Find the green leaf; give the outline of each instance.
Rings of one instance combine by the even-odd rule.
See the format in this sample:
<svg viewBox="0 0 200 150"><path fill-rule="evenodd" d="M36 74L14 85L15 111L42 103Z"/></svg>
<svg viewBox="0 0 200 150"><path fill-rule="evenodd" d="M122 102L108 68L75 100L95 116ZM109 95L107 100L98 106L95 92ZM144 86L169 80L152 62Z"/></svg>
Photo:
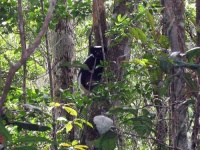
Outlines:
<svg viewBox="0 0 200 150"><path fill-rule="evenodd" d="M145 65L149 62L148 59L137 59L137 57L134 61L134 62L143 66L147 66Z"/></svg>
<svg viewBox="0 0 200 150"><path fill-rule="evenodd" d="M187 51L186 53L187 59L188 57L188 62L192 63L194 58L199 57L200 55L200 47L197 47L193 48Z"/></svg>
<svg viewBox="0 0 200 150"><path fill-rule="evenodd" d="M60 143L59 146L64 147L71 147L71 144L65 143Z"/></svg>
<svg viewBox="0 0 200 150"><path fill-rule="evenodd" d="M52 102L51 101L50 106L59 107L61 106L61 104L56 102Z"/></svg>
<svg viewBox="0 0 200 150"><path fill-rule="evenodd" d="M169 73L172 66L171 62L164 56L161 56L159 59L159 65L161 69L164 73Z"/></svg>
<svg viewBox="0 0 200 150"><path fill-rule="evenodd" d="M146 14L148 21L150 24L153 30L154 30L154 19L152 15L151 15L149 11L146 11Z"/></svg>
<svg viewBox="0 0 200 150"><path fill-rule="evenodd" d="M146 44L147 42L147 38L145 34L141 29L137 28L135 28L139 36L139 39L143 42L141 43Z"/></svg>
<svg viewBox="0 0 200 150"><path fill-rule="evenodd" d="M105 133L100 140L100 143L103 148L103 149L108 150L114 150L116 148L117 142L117 134L116 133L112 131L109 131Z"/></svg>
<svg viewBox="0 0 200 150"><path fill-rule="evenodd" d="M137 41L139 38L139 37L138 33L135 28L131 27L130 28L130 32L135 38Z"/></svg>
<svg viewBox="0 0 200 150"><path fill-rule="evenodd" d="M66 125L65 127L67 132L71 131L73 127L72 122L73 121L69 121Z"/></svg>
<svg viewBox="0 0 200 150"><path fill-rule="evenodd" d="M11 141L12 137L11 135L8 131L4 126L2 122L3 122L1 117L0 120L0 134L4 137L6 141Z"/></svg>
<svg viewBox="0 0 200 150"><path fill-rule="evenodd" d="M123 112L131 113L135 115L137 115L138 111L135 109L128 107L123 107L119 106L117 107L112 108L108 111L111 113L120 113L118 112L125 113Z"/></svg>
<svg viewBox="0 0 200 150"><path fill-rule="evenodd" d="M125 121L124 123L128 121L132 121L133 125L133 129L136 131L139 136L143 137L148 136L153 129L152 128L152 121L150 117L146 116L140 116L138 117L132 118Z"/></svg>
<svg viewBox="0 0 200 150"><path fill-rule="evenodd" d="M126 19L127 15L121 16L121 15L120 13L117 17L117 21L121 23L122 22Z"/></svg>
<svg viewBox="0 0 200 150"><path fill-rule="evenodd" d="M83 119L76 119L76 121L80 121L80 122L84 123L92 128L93 128L93 125L89 122Z"/></svg>
<svg viewBox="0 0 200 150"><path fill-rule="evenodd" d="M68 6L72 6L72 0L68 0Z"/></svg>
<svg viewBox="0 0 200 150"><path fill-rule="evenodd" d="M169 49L170 43L169 45L169 41L167 37L163 35L159 35L158 37L158 41L159 43L162 47L167 49L168 47Z"/></svg>
<svg viewBox="0 0 200 150"><path fill-rule="evenodd" d="M74 146L80 143L76 140L75 140L73 141L72 142L72 146Z"/></svg>
<svg viewBox="0 0 200 150"><path fill-rule="evenodd" d="M120 22L121 22L121 15L120 13L117 17L117 21Z"/></svg>
<svg viewBox="0 0 200 150"><path fill-rule="evenodd" d="M77 111L74 109L70 107L64 106L63 105L63 109L69 113L71 115L77 117Z"/></svg>
<svg viewBox="0 0 200 150"><path fill-rule="evenodd" d="M73 147L77 150L84 150L88 149L88 146L84 145L76 145Z"/></svg>
<svg viewBox="0 0 200 150"><path fill-rule="evenodd" d="M83 124L76 121L74 121L74 125L75 124L78 126L82 129L83 129Z"/></svg>

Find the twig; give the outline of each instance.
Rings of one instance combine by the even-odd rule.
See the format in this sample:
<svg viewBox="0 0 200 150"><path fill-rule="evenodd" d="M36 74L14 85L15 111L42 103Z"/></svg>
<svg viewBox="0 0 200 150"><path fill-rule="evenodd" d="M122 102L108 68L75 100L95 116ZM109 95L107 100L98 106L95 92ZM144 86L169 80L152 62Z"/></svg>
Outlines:
<svg viewBox="0 0 200 150"><path fill-rule="evenodd" d="M51 4L50 5L49 10L46 16L45 20L41 29L35 40L35 41L29 48L25 50L20 60L12 67L10 69L6 78L5 84L3 92L1 96L0 107L0 114L1 116L3 106L6 101L7 96L11 86L12 80L15 74L21 67L26 61L35 50L41 42L42 37L43 37L46 32L50 21L56 4L57 2L57 0L52 0Z"/></svg>

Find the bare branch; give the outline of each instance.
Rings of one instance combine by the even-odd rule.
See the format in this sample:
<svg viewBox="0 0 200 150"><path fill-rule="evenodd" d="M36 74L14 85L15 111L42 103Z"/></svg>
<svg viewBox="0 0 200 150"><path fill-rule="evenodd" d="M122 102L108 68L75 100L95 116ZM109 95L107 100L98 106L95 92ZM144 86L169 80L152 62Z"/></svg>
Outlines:
<svg viewBox="0 0 200 150"><path fill-rule="evenodd" d="M49 10L46 16L45 20L41 29L33 44L27 49L26 49L22 55L21 59L12 67L10 69L7 76L5 84L4 90L1 96L0 107L0 115L2 112L2 108L6 100L6 98L10 89L10 88L12 81L13 78L15 74L26 61L35 50L41 42L42 37L43 37L46 32L48 28L49 23L51 19L55 6L57 2L57 0L52 0L50 5Z"/></svg>

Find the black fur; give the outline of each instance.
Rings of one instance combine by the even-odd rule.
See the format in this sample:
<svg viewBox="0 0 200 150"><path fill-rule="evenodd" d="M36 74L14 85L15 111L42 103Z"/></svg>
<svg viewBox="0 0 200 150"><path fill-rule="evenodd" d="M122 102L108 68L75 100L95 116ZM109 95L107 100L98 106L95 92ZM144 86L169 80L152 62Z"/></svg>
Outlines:
<svg viewBox="0 0 200 150"><path fill-rule="evenodd" d="M79 72L78 77L79 88L83 91L88 94L97 84L96 82L100 81L101 79L104 68L102 67L96 67L99 66L101 61L104 61L103 56L102 47L100 46L93 46L95 47L90 47L88 54L88 56L85 61L84 64L86 64L88 66L89 70L85 70L81 68ZM104 49L105 53L107 50L105 47Z"/></svg>

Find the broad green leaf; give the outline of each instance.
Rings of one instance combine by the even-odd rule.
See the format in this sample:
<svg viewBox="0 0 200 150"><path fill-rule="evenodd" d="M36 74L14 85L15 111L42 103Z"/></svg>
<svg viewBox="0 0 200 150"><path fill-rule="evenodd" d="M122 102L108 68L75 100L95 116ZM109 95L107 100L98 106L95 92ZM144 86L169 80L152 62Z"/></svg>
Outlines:
<svg viewBox="0 0 200 150"><path fill-rule="evenodd" d="M75 140L73 141L72 142L72 146L74 146L80 143L76 140Z"/></svg>
<svg viewBox="0 0 200 150"><path fill-rule="evenodd" d="M77 111L74 109L73 108L64 106L63 109L66 111L71 115L77 117Z"/></svg>
<svg viewBox="0 0 200 150"><path fill-rule="evenodd" d="M73 127L72 122L73 121L69 121L66 125L65 127L67 132L71 131Z"/></svg>
<svg viewBox="0 0 200 150"><path fill-rule="evenodd" d="M109 131L105 133L101 139L100 142L103 148L103 149L108 150L114 150L116 148L117 142L117 134L116 133L112 131Z"/></svg>
<svg viewBox="0 0 200 150"><path fill-rule="evenodd" d="M74 121L74 124L78 126L82 129L83 129L83 124L78 122L79 121Z"/></svg>
<svg viewBox="0 0 200 150"><path fill-rule="evenodd" d="M194 48L193 48L187 51L186 54L188 61L188 62L192 63L194 58L199 57L200 55L200 47L196 47Z"/></svg>

